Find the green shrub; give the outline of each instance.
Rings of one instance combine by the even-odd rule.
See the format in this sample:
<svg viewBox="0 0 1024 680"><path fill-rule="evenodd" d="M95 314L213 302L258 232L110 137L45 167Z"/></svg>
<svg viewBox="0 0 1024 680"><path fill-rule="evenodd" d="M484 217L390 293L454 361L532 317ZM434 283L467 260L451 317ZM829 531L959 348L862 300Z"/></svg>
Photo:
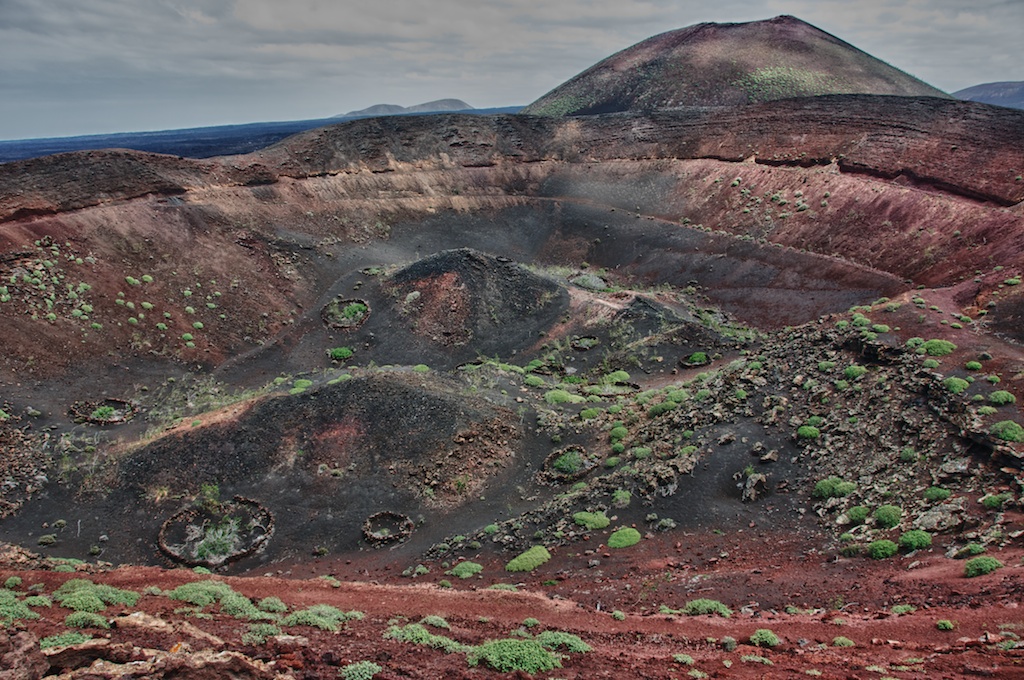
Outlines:
<svg viewBox="0 0 1024 680"><path fill-rule="evenodd" d="M986 509L993 510L997 510L1002 508L1006 501L1013 497L1008 493L1001 493L999 494L991 494L987 495L981 499L981 503Z"/></svg>
<svg viewBox="0 0 1024 680"><path fill-rule="evenodd" d="M707 354L704 352L699 351L693 353L688 357L687 362L691 364L696 364L700 365L708 363L709 360Z"/></svg>
<svg viewBox="0 0 1024 680"><path fill-rule="evenodd" d="M918 460L918 456L917 452L912 447L908 446L903 448L900 452L900 462L914 462Z"/></svg>
<svg viewBox="0 0 1024 680"><path fill-rule="evenodd" d="M544 381L541 377L534 375L527 375L524 379L524 384L531 387L539 387L544 385Z"/></svg>
<svg viewBox="0 0 1024 680"><path fill-rule="evenodd" d="M837 647L854 647L855 643L850 639L846 637L842 636L835 636L832 641L832 646Z"/></svg>
<svg viewBox="0 0 1024 680"><path fill-rule="evenodd" d="M777 635L773 633L770 629L757 629L750 637L750 643L759 647L775 647L780 644L780 640Z"/></svg>
<svg viewBox="0 0 1024 680"><path fill-rule="evenodd" d="M340 626L350 621L362 619L364 615L359 611L344 612L330 605L318 604L303 610L297 610L282 619L281 626L309 626L333 632L339 631Z"/></svg>
<svg viewBox="0 0 1024 680"><path fill-rule="evenodd" d="M944 356L950 354L957 349L957 346L951 342L939 339L931 339L921 345L921 349L929 356Z"/></svg>
<svg viewBox="0 0 1024 680"><path fill-rule="evenodd" d="M917 609L913 606L908 604L900 604L892 607L890 611L897 616L914 612Z"/></svg>
<svg viewBox="0 0 1024 680"><path fill-rule="evenodd" d="M956 627L952 621L943 619L936 621L936 628L941 631L951 631Z"/></svg>
<svg viewBox="0 0 1024 680"><path fill-rule="evenodd" d="M340 669L340 675L343 680L372 680L375 674L380 672L384 669L377 664L367 660L365 660L346 665Z"/></svg>
<svg viewBox="0 0 1024 680"><path fill-rule="evenodd" d="M694 665L695 661L693 657L687 654L681 654L673 654L673 661L680 664L690 666Z"/></svg>
<svg viewBox="0 0 1024 680"><path fill-rule="evenodd" d="M867 547L868 555L873 559L885 559L893 556L898 552L898 548L897 544L890 540L886 539L882 539L871 542Z"/></svg>
<svg viewBox="0 0 1024 680"><path fill-rule="evenodd" d="M259 601L256 606L261 611L271 613L284 613L288 608L282 600L274 596L270 596Z"/></svg>
<svg viewBox="0 0 1024 680"><path fill-rule="evenodd" d="M83 591L76 591L65 595L59 599L62 606L75 611L92 612L99 612L106 610L106 605L101 599L91 592Z"/></svg>
<svg viewBox="0 0 1024 680"><path fill-rule="evenodd" d="M625 620L626 616L622 611L618 610L613 610L611 614L612 618L617 621L621 621Z"/></svg>
<svg viewBox="0 0 1024 680"><path fill-rule="evenodd" d="M16 576L12 576L7 578L4 582L3 587L9 590L15 590L21 586L23 581L22 581L21 577Z"/></svg>
<svg viewBox="0 0 1024 680"><path fill-rule="evenodd" d="M506 639L488 641L471 650L467 656L467 660L470 666L477 666L482 662L487 666L504 674L518 671L530 674L561 668L559 657L536 641L510 638Z"/></svg>
<svg viewBox="0 0 1024 680"><path fill-rule="evenodd" d="M612 443L617 442L624 438L628 435L628 429L620 425L612 428L609 432L609 438Z"/></svg>
<svg viewBox="0 0 1024 680"><path fill-rule="evenodd" d="M559 455L552 463L552 467L557 471L566 475L570 475L580 471L583 468L585 461L580 451L575 449L570 449Z"/></svg>
<svg viewBox="0 0 1024 680"><path fill-rule="evenodd" d="M228 584L217 581L208 580L189 583L179 586L166 594L170 599L187 602L200 607L204 607L216 603L225 595L233 591Z"/></svg>
<svg viewBox="0 0 1024 680"><path fill-rule="evenodd" d="M430 371L430 367L425 364L418 364L412 367L412 371L418 373L426 373ZM576 403L578 402L573 402Z"/></svg>
<svg viewBox="0 0 1024 680"><path fill-rule="evenodd" d="M456 565L449 571L445 573L456 576L461 579L469 578L479 573L483 570L483 566L477 563L470 561L463 561Z"/></svg>
<svg viewBox="0 0 1024 680"><path fill-rule="evenodd" d="M582 420L587 420L594 419L598 418L601 414L601 409L597 408L589 408L581 411L579 415Z"/></svg>
<svg viewBox="0 0 1024 680"><path fill-rule="evenodd" d="M609 384L619 384L628 382L630 380L630 376L628 372L622 370L618 370L605 375L602 382Z"/></svg>
<svg viewBox="0 0 1024 680"><path fill-rule="evenodd" d="M726 618L731 617L732 611L721 602L716 600L704 598L700 598L687 602L681 610L684 614L691 616L714 614Z"/></svg>
<svg viewBox="0 0 1024 680"><path fill-rule="evenodd" d="M414 623L403 626L392 626L382 635L386 639L391 639L401 642L406 642L441 650L446 653L464 653L470 651L470 647L445 636L432 633L421 624Z"/></svg>
<svg viewBox="0 0 1024 680"><path fill-rule="evenodd" d="M980 556L971 559L966 562L964 568L964 575L969 578L988 574L1004 566L1000 561L993 557L989 556Z"/></svg>
<svg viewBox="0 0 1024 680"><path fill-rule="evenodd" d="M606 528L610 523L609 518L602 512L595 513L587 512L578 512L573 514L573 519L576 524L584 527L589 530L596 530Z"/></svg>
<svg viewBox="0 0 1024 680"><path fill-rule="evenodd" d="M900 507L892 505L883 505L876 509L874 513L874 518L879 525L887 529L896 527L900 522L902 515L902 511Z"/></svg>
<svg viewBox="0 0 1024 680"><path fill-rule="evenodd" d="M0 628L4 627L8 624L15 620L34 620L40 618L39 614L31 610L23 601L19 601L14 592L7 590L0 590Z"/></svg>
<svg viewBox="0 0 1024 680"><path fill-rule="evenodd" d="M630 491L622 489L620 489L613 492L612 497L612 505L617 508L623 508L628 507L631 501L632 495Z"/></svg>
<svg viewBox="0 0 1024 680"><path fill-rule="evenodd" d="M797 429L797 436L801 439L817 439L820 435L820 430L816 427L809 425L803 425Z"/></svg>
<svg viewBox="0 0 1024 680"><path fill-rule="evenodd" d="M451 626L443 617L436 615L429 615L422 618L419 623L423 625L441 629L450 630Z"/></svg>
<svg viewBox="0 0 1024 680"><path fill-rule="evenodd" d="M870 513L870 509L866 506L860 505L858 506L853 506L846 511L846 514L851 523L855 525L859 525L864 523Z"/></svg>
<svg viewBox="0 0 1024 680"><path fill-rule="evenodd" d="M969 361L965 363L965 369L972 371L978 371L982 369L982 364L977 361Z"/></svg>
<svg viewBox="0 0 1024 680"><path fill-rule="evenodd" d="M548 391L544 395L544 399L548 404L553 405L568 403L575 404L583 403L587 400L582 396L573 394L561 389L556 389Z"/></svg>
<svg viewBox="0 0 1024 680"><path fill-rule="evenodd" d="M1016 403L1016 399L1015 395L1005 390L998 390L993 392L989 396L989 401L994 404L999 405L1004 405Z"/></svg>
<svg viewBox="0 0 1024 680"><path fill-rule="evenodd" d="M933 487L926 489L923 495L926 500L933 502L943 501L947 499L951 496L951 491L941 487Z"/></svg>
<svg viewBox="0 0 1024 680"><path fill-rule="evenodd" d="M949 391L954 394L958 394L966 390L971 385L966 380L956 377L948 377L943 382L943 386Z"/></svg>
<svg viewBox="0 0 1024 680"><path fill-rule="evenodd" d="M648 409L647 414L649 418L655 418L665 413L675 409L678 405L678 403L674 401L664 401L657 404Z"/></svg>
<svg viewBox="0 0 1024 680"><path fill-rule="evenodd" d="M92 628L109 629L109 622L103 617L95 613L83 611L77 611L68 615L65 619L65 626L72 628Z"/></svg>
<svg viewBox="0 0 1024 680"><path fill-rule="evenodd" d="M553 651L557 650L561 648L570 653L587 653L592 651L592 647L576 635L559 631L552 631L544 631L535 636L534 640L544 647Z"/></svg>
<svg viewBox="0 0 1024 680"><path fill-rule="evenodd" d="M52 600L45 595L31 595L24 598L23 604L30 607L43 607L52 608Z"/></svg>
<svg viewBox="0 0 1024 680"><path fill-rule="evenodd" d="M239 593L235 592L231 592L222 597L220 603L220 613L237 618L247 619L270 618L274 618L269 613L260 611L250 599Z"/></svg>
<svg viewBox="0 0 1024 680"><path fill-rule="evenodd" d="M833 476L817 482L812 493L814 497L826 499L836 497L844 497L850 494L856 489L856 485L852 482L847 482L838 477Z"/></svg>
<svg viewBox="0 0 1024 680"><path fill-rule="evenodd" d="M631 527L624 527L612 533L609 537L607 542L608 548L623 548L632 546L638 543L641 539L641 534L635 529Z"/></svg>
<svg viewBox="0 0 1024 680"><path fill-rule="evenodd" d="M990 433L997 438L1012 442L1024 442L1024 427L1013 421L1007 420L996 423L990 427Z"/></svg>
<svg viewBox="0 0 1024 680"><path fill-rule="evenodd" d="M512 572L531 571L550 560L551 556L548 550L543 546L537 546L532 547L511 560L505 567L506 571Z"/></svg>
<svg viewBox="0 0 1024 680"><path fill-rule="evenodd" d="M912 551L923 549L931 546L932 542L932 537L928 532L921 530L910 530L901 535L899 541L899 546L905 550Z"/></svg>
<svg viewBox="0 0 1024 680"><path fill-rule="evenodd" d="M854 380L861 377L867 373L867 368L860 365L854 364L847 367L844 371L844 377L848 380Z"/></svg>
<svg viewBox="0 0 1024 680"><path fill-rule="evenodd" d="M262 645L270 638L281 634L281 629L276 625L271 623L262 622L249 625L247 632L242 635L241 639L244 644L255 645Z"/></svg>
<svg viewBox="0 0 1024 680"><path fill-rule="evenodd" d="M81 644L93 638L89 635L75 631L66 632L45 637L40 640L40 649L46 649L76 645Z"/></svg>
<svg viewBox="0 0 1024 680"><path fill-rule="evenodd" d="M927 369L936 369L941 365L938 361L934 359L927 359L922 362L922 366Z"/></svg>
<svg viewBox="0 0 1024 680"><path fill-rule="evenodd" d="M343 346L332 348L327 350L327 354L332 361L343 361L348 359L353 356L354 353L352 349L348 347Z"/></svg>

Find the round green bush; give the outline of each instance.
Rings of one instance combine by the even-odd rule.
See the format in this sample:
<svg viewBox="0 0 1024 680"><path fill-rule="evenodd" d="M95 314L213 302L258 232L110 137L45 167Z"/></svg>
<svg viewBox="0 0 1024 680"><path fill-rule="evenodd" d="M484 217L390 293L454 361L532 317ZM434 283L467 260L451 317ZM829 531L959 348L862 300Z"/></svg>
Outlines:
<svg viewBox="0 0 1024 680"><path fill-rule="evenodd" d="M902 511L900 507L892 505L883 505L876 509L874 513L874 517L877 523L884 528L894 528L899 524L902 516Z"/></svg>
<svg viewBox="0 0 1024 680"><path fill-rule="evenodd" d="M987 495L981 499L981 503L986 509L993 510L1001 509L1007 500L1009 500L1012 496L1007 493L1002 493L998 494L991 494Z"/></svg>
<svg viewBox="0 0 1024 680"><path fill-rule="evenodd" d="M797 436L802 439L817 439L820 435L820 430L816 427L809 425L805 425L798 428L797 432Z"/></svg>
<svg viewBox="0 0 1024 680"><path fill-rule="evenodd" d="M838 477L830 477L817 482L812 493L814 497L826 499L836 497L844 497L850 494L856 489L856 485L852 482L847 482Z"/></svg>
<svg viewBox="0 0 1024 680"><path fill-rule="evenodd" d="M609 537L607 542L608 548L624 548L632 546L638 543L641 539L641 534L635 529L631 527L624 527L612 533Z"/></svg>
<svg viewBox="0 0 1024 680"><path fill-rule="evenodd" d="M943 501L947 499L951 496L951 491L941 487L933 487L926 489L923 495L926 500L933 502Z"/></svg>
<svg viewBox="0 0 1024 680"><path fill-rule="evenodd" d="M510 561L505 567L508 572L531 571L551 559L551 556L547 549L543 546L533 546Z"/></svg>
<svg viewBox="0 0 1024 680"><path fill-rule="evenodd" d="M610 523L609 518L602 512L595 513L589 512L578 512L573 515L574 522L578 525L582 526L590 530L596 530L606 528Z"/></svg>
<svg viewBox="0 0 1024 680"><path fill-rule="evenodd" d="M980 556L968 560L965 564L964 571L964 575L969 578L988 574L1004 566L1000 561L993 557L989 556Z"/></svg>
<svg viewBox="0 0 1024 680"><path fill-rule="evenodd" d="M936 629L943 631L951 631L956 627L952 621L943 619L936 621Z"/></svg>
<svg viewBox="0 0 1024 680"><path fill-rule="evenodd" d="M852 524L857 525L863 524L866 520L871 510L866 506L860 505L858 506L853 506L846 511L846 515Z"/></svg>
<svg viewBox="0 0 1024 680"><path fill-rule="evenodd" d="M757 629L750 637L750 643L759 647L777 647L781 642L777 635L769 629Z"/></svg>
<svg viewBox="0 0 1024 680"><path fill-rule="evenodd" d="M1014 421L1007 420L996 423L990 427L990 433L997 438L1012 442L1024 442L1024 428Z"/></svg>
<svg viewBox="0 0 1024 680"><path fill-rule="evenodd" d="M898 552L898 548L897 544L890 540L886 539L882 539L874 541L867 546L868 555L873 559L885 559L893 556Z"/></svg>
<svg viewBox="0 0 1024 680"><path fill-rule="evenodd" d="M999 405L1004 405L1016 403L1016 399L1015 395L1005 390L997 390L989 395L989 401L994 404Z"/></svg>
<svg viewBox="0 0 1024 680"><path fill-rule="evenodd" d="M628 435L628 430L623 426L616 426L609 431L609 438L612 443L618 442L620 440L624 438Z"/></svg>
<svg viewBox="0 0 1024 680"><path fill-rule="evenodd" d="M71 628L94 628L109 629L109 624L107 619L95 613L84 611L77 611L68 615L65 619L65 625Z"/></svg>
<svg viewBox="0 0 1024 680"><path fill-rule="evenodd" d="M899 541L899 546L905 550L912 551L923 549L931 546L932 542L932 537L928 532L921 530L910 530L901 535Z"/></svg>
<svg viewBox="0 0 1024 680"><path fill-rule="evenodd" d="M861 377L867 373L867 368L856 364L854 364L847 367L844 371L844 376L849 380L854 380Z"/></svg>
<svg viewBox="0 0 1024 680"><path fill-rule="evenodd" d="M966 390L971 385L966 380L956 377L948 377L943 382L943 386L949 391L954 394L958 394Z"/></svg>
<svg viewBox="0 0 1024 680"><path fill-rule="evenodd" d="M957 346L951 342L939 339L932 339L920 345L925 354L932 356L944 356L950 354L957 349Z"/></svg>
<svg viewBox="0 0 1024 680"><path fill-rule="evenodd" d="M965 370L977 371L982 369L982 364L977 361L969 361L965 363Z"/></svg>

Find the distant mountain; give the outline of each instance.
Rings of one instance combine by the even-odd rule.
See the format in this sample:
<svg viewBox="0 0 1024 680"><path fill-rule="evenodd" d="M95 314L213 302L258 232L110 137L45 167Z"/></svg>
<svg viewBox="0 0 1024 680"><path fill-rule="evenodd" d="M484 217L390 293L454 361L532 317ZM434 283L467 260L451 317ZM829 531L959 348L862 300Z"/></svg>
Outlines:
<svg viewBox="0 0 1024 680"><path fill-rule="evenodd" d="M960 99L1020 109L1024 109L1024 81L1003 81L976 85L954 92L954 96Z"/></svg>
<svg viewBox="0 0 1024 680"><path fill-rule="evenodd" d="M793 97L832 94L871 94L948 97L949 95L889 65L826 32L792 16L781 16L767 20L744 23L704 23L654 36L601 61L526 107L521 113L539 115L585 115L633 110L642 111L690 106L720 106L761 102Z"/></svg>
<svg viewBox="0 0 1024 680"><path fill-rule="evenodd" d="M361 117L425 113L464 111L470 111L475 109L462 100L449 98L432 101L408 107L391 104L378 104L364 109L337 115L335 118Z"/></svg>

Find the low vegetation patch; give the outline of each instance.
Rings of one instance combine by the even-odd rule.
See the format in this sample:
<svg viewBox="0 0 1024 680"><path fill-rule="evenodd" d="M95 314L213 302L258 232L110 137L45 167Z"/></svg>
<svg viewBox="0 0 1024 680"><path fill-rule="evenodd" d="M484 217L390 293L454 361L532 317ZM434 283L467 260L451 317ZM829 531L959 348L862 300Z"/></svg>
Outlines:
<svg viewBox="0 0 1024 680"><path fill-rule="evenodd" d="M712 614L727 618L731 616L732 610L719 601L711 599L699 598L686 603L681 611L686 615L693 616Z"/></svg>
<svg viewBox="0 0 1024 680"><path fill-rule="evenodd" d="M609 537L607 544L609 548L623 548L632 546L638 543L641 539L641 534L635 529L631 527L624 527L612 533Z"/></svg>
<svg viewBox="0 0 1024 680"><path fill-rule="evenodd" d="M957 346L953 343L945 340L937 339L932 339L923 343L918 350L929 356L945 356L950 354L956 350Z"/></svg>
<svg viewBox="0 0 1024 680"><path fill-rule="evenodd" d="M830 477L816 483L813 492L814 497L825 499L837 497L844 497L856 490L856 484L845 481L838 477Z"/></svg>
<svg viewBox="0 0 1024 680"><path fill-rule="evenodd" d="M897 544L890 540L886 539L881 539L871 542L867 547L868 555L873 559L886 559L893 556L898 552L898 548Z"/></svg>
<svg viewBox="0 0 1024 680"><path fill-rule="evenodd" d="M902 516L902 508L892 505L883 505L875 510L874 517L879 526L887 529L896 527L900 523Z"/></svg>
<svg viewBox="0 0 1024 680"><path fill-rule="evenodd" d="M921 530L910 530L901 535L899 541L899 546L905 550L912 551L923 549L931 546L932 542L932 537L928 532Z"/></svg>
<svg viewBox="0 0 1024 680"><path fill-rule="evenodd" d="M995 558L990 556L980 556L971 559L966 562L964 568L964 575L969 578L985 575L993 572L1003 566L1002 562Z"/></svg>
<svg viewBox="0 0 1024 680"><path fill-rule="evenodd" d="M537 546L532 547L519 555L506 564L505 570L511 572L531 571L550 560L551 556L548 550L543 546Z"/></svg>
<svg viewBox="0 0 1024 680"><path fill-rule="evenodd" d="M765 629L757 629L750 637L750 643L756 646L763 647L775 647L779 645L781 641L775 633L769 629Z"/></svg>
<svg viewBox="0 0 1024 680"><path fill-rule="evenodd" d="M1024 427L1015 422L1010 420L1006 420L993 424L990 429L990 433L994 436L1000 439L1011 442L1024 442Z"/></svg>
<svg viewBox="0 0 1024 680"><path fill-rule="evenodd" d="M609 518L602 512L578 512L573 514L573 519L576 524L584 527L589 530L597 530L605 528L610 524Z"/></svg>
<svg viewBox="0 0 1024 680"><path fill-rule="evenodd" d="M479 573L483 570L483 566L477 563L470 561L463 561L456 565L449 571L447 573L462 579L469 578Z"/></svg>

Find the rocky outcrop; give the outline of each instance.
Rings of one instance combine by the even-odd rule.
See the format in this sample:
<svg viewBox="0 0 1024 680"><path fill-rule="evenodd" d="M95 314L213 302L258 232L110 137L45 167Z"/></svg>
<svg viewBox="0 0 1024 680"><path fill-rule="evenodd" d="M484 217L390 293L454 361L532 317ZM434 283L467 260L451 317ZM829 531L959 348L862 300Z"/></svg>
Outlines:
<svg viewBox="0 0 1024 680"><path fill-rule="evenodd" d="M0 680L38 680L51 668L40 650L38 638L30 633L24 631L18 632L0 630Z"/></svg>

